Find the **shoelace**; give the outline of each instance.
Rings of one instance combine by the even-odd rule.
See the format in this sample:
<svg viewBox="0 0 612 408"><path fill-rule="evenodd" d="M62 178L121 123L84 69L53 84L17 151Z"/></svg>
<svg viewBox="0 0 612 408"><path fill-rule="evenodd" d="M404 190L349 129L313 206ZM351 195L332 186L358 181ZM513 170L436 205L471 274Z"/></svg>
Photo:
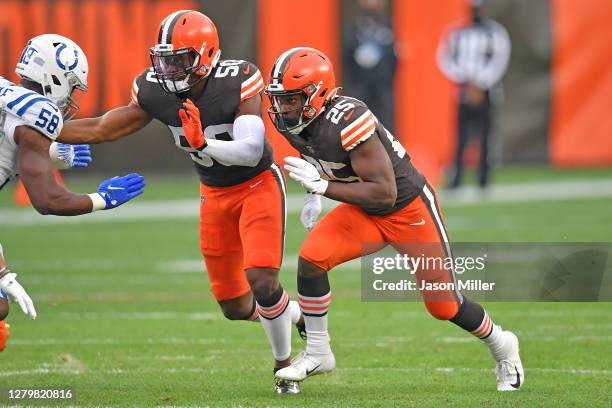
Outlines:
<svg viewBox="0 0 612 408"><path fill-rule="evenodd" d="M300 366L300 367L306 365L308 361L315 363L316 365L317 361L313 357L309 355L304 351L301 351L295 358L291 360L291 364L293 365Z"/></svg>
<svg viewBox="0 0 612 408"><path fill-rule="evenodd" d="M501 374L505 376L512 376L516 374L515 364L511 362L508 360L501 360L499 363L499 367L498 371L500 371L500 375Z"/></svg>

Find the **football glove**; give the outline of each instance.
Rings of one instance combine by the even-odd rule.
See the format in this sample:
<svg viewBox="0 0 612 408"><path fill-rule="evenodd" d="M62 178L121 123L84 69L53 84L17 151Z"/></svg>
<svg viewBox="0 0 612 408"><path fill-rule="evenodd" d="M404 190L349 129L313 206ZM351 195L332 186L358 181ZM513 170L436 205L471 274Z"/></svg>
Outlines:
<svg viewBox="0 0 612 408"><path fill-rule="evenodd" d="M321 196L316 194L308 193L303 207L301 212L300 219L304 227L309 231L315 226L318 217L321 212L322 208L321 200Z"/></svg>
<svg viewBox="0 0 612 408"><path fill-rule="evenodd" d="M53 142L49 149L50 158L54 168L60 170L64 170L75 167L87 167L92 160L90 146L86 144L73 145Z"/></svg>
<svg viewBox="0 0 612 408"><path fill-rule="evenodd" d="M300 182L307 192L322 195L325 193L329 184L327 180L321 179L318 171L314 165L303 159L289 156L290 157L285 157L285 163L284 167L289 173L289 177L296 181Z"/></svg>
<svg viewBox="0 0 612 408"><path fill-rule="evenodd" d="M181 120L184 133L187 140L190 146L195 149L200 150L204 149L207 145L204 134L202 130L202 126L200 118L200 114L199 110L191 100L187 99L183 104L183 108L179 109L179 116Z"/></svg>
<svg viewBox="0 0 612 408"><path fill-rule="evenodd" d="M108 179L102 182L98 188L96 193L90 195L94 204L93 210L103 209L105 210L115 208L142 194L145 186L144 177L136 173L132 173L125 176Z"/></svg>
<svg viewBox="0 0 612 408"><path fill-rule="evenodd" d="M16 279L17 274L10 272L0 278L0 287L8 296L12 300L16 303L18 303L22 311L33 319L35 319L37 315L32 299L30 297Z"/></svg>

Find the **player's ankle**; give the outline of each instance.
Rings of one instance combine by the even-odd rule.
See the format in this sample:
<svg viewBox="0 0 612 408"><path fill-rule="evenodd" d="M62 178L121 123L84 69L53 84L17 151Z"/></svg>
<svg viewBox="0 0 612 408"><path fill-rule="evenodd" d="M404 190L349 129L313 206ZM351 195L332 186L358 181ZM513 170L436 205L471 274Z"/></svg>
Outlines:
<svg viewBox="0 0 612 408"><path fill-rule="evenodd" d="M332 353L330 344L328 342L327 344L309 345L307 345L306 350L307 354L314 355L328 355Z"/></svg>

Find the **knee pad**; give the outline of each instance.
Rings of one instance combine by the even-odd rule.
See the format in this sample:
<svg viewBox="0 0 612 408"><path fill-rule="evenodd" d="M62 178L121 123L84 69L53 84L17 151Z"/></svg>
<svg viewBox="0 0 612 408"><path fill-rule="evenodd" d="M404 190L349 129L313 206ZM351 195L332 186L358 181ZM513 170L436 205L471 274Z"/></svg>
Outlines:
<svg viewBox="0 0 612 408"><path fill-rule="evenodd" d="M272 251L262 250L256 250L246 254L245 259L245 269L256 268L269 268L278 269L279 256Z"/></svg>
<svg viewBox="0 0 612 408"><path fill-rule="evenodd" d="M307 239L302 246L299 253L299 257L303 258L306 261L323 270L328 271L331 269L331 259L333 254L333 250L323 245L319 245L315 243L309 243Z"/></svg>
<svg viewBox="0 0 612 408"><path fill-rule="evenodd" d="M453 301L439 301L435 302L425 302L425 305L430 314L434 317L439 320L450 320L456 316L459 310L459 306L457 302Z"/></svg>

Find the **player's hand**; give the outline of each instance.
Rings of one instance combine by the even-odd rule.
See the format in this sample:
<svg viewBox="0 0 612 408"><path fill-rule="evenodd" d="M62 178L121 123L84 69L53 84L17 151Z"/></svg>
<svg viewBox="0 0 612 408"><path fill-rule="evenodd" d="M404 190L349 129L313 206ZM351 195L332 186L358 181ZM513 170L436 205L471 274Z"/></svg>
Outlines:
<svg viewBox="0 0 612 408"><path fill-rule="evenodd" d="M104 210L115 208L142 194L143 194L145 185L144 177L136 173L132 173L125 176L108 179L101 183L96 193L99 194L105 202Z"/></svg>
<svg viewBox="0 0 612 408"><path fill-rule="evenodd" d="M288 156L290 157L285 157L285 163L284 167L289 173L289 177L296 181L300 182L307 191L311 193L322 195L326 192L328 185L328 181L320 178L318 170L309 162L300 158Z"/></svg>
<svg viewBox="0 0 612 408"><path fill-rule="evenodd" d="M321 196L316 194L312 194L308 193L306 197L306 200L303 207L301 212L300 219L304 227L309 231L315 226L318 217L321 212L322 208L321 200Z"/></svg>
<svg viewBox="0 0 612 408"><path fill-rule="evenodd" d="M92 160L90 146L86 144L73 145L56 142L53 142L49 149L49 153L52 164L55 169L64 170L75 167L87 167Z"/></svg>
<svg viewBox="0 0 612 408"><path fill-rule="evenodd" d="M179 116L181 120L184 133L187 140L190 146L195 149L202 150L207 146L205 138L202 128L199 109L195 105L189 98L183 103L183 107L179 111Z"/></svg>
<svg viewBox="0 0 612 408"><path fill-rule="evenodd" d="M21 285L16 279L17 274L10 272L1 278L0 279L0 288L8 295L10 299L19 304L20 307L24 313L34 319L36 318L37 314L32 300Z"/></svg>

